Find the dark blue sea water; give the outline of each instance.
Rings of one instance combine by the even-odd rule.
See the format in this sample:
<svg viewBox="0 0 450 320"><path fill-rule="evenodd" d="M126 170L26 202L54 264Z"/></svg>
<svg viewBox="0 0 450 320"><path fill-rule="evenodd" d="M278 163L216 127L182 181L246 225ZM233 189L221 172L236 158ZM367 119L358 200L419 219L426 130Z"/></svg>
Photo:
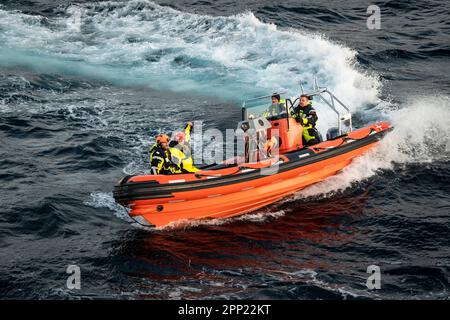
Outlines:
<svg viewBox="0 0 450 320"><path fill-rule="evenodd" d="M52 1L0 1L0 298L53 299L84 298L143 299L262 299L449 299L450 265L450 25L448 1L195 1ZM279 90L298 94L300 82L310 84L314 76L352 107L357 127L379 120L388 120L396 127L373 151L360 158L340 174L259 211L236 218L198 223L155 231L142 230L131 223L124 209L113 202L112 187L122 175L148 172L148 151L157 133L174 131L187 120L202 120L206 128L233 129L240 116L239 100ZM66 287L66 266L74 264L81 268L81 290L71 290ZM368 30L366 8L373 3L381 8L381 30ZM369 290L366 286L367 266L378 265L381 270L381 290ZM324 132L334 117L319 107L319 129Z"/></svg>

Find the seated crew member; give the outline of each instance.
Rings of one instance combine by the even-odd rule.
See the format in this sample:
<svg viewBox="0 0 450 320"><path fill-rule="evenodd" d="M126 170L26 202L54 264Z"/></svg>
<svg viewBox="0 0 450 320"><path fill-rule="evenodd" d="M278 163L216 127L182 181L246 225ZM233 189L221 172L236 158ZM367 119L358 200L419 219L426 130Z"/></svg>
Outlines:
<svg viewBox="0 0 450 320"><path fill-rule="evenodd" d="M285 106L286 102L285 99L281 99L280 95L278 93L274 93L271 98L272 99L272 103L270 107L263 114L263 116L267 118L270 117L278 115L283 112L285 111Z"/></svg>
<svg viewBox="0 0 450 320"><path fill-rule="evenodd" d="M318 117L315 110L312 106L312 102L310 101L310 97L306 95L301 95L299 105L295 107L292 113L292 117L296 119L302 126L303 130L302 129L303 145L306 146L311 146L320 142L320 136L318 131L316 128L316 124L318 120Z"/></svg>
<svg viewBox="0 0 450 320"><path fill-rule="evenodd" d="M156 137L156 142L150 150L150 158L151 168L152 174L165 174L163 175L171 174L180 173L181 169L179 165L175 164L171 159L171 153L169 149L169 137L165 134L161 134Z"/></svg>
<svg viewBox="0 0 450 320"><path fill-rule="evenodd" d="M172 158L171 160L180 167L182 173L192 173L200 170L194 166L192 157L190 141L191 139L190 135L192 130L193 126L192 122L188 122L185 127L185 131L175 133L175 137L169 144L170 151Z"/></svg>

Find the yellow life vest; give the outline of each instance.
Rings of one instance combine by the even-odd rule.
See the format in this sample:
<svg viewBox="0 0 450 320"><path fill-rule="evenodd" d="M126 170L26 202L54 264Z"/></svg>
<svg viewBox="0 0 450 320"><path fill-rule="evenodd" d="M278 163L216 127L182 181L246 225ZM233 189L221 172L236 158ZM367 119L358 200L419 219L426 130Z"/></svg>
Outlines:
<svg viewBox="0 0 450 320"><path fill-rule="evenodd" d="M186 156L183 152L183 151L176 147L172 147L171 149L170 147L171 158L172 162L181 167L181 170L176 173L183 172L191 172L191 173L199 171L199 169L194 166L192 157L190 156Z"/></svg>

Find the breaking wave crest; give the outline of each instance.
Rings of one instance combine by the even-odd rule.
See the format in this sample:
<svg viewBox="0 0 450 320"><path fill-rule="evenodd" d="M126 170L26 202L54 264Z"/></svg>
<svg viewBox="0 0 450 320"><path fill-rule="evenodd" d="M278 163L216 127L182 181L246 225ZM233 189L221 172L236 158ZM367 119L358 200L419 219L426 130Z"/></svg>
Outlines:
<svg viewBox="0 0 450 320"><path fill-rule="evenodd" d="M296 198L302 198L321 195L329 196L341 191L357 183L373 176L381 170L394 170L408 164L424 164L436 161L448 161L450 154L450 99L445 96L435 96L431 97L421 97L405 103L406 107L397 110L385 111L387 117L395 128L385 136L376 147L354 161L339 174L329 178L298 193Z"/></svg>
<svg viewBox="0 0 450 320"><path fill-rule="evenodd" d="M250 12L228 17L217 17L181 12L143 0L134 0L127 2L106 2L68 6L61 17L47 18L15 12L0 10L0 49L0 66L24 65L43 73L59 73L109 81L119 85L142 85L157 89L197 92L229 99L241 100L243 96L252 96L277 90L298 93L300 81L310 83L315 74L321 82L337 92L349 105L358 106L377 101L379 83L376 77L360 71L355 64L356 52L329 40L320 35L307 34L297 30L281 30L275 25L262 22Z"/></svg>

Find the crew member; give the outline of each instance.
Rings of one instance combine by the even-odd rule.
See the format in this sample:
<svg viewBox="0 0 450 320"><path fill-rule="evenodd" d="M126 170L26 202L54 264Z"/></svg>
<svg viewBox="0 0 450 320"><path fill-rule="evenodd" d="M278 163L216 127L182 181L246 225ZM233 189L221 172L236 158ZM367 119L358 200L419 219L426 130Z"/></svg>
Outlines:
<svg viewBox="0 0 450 320"><path fill-rule="evenodd" d="M156 137L156 142L150 150L150 157L151 169L153 174L163 174L165 175L178 173L182 172L180 166L173 162L169 146L169 137L165 134L161 134Z"/></svg>
<svg viewBox="0 0 450 320"><path fill-rule="evenodd" d="M299 105L294 108L292 115L293 118L302 125L302 130L303 146L311 146L320 142L320 134L316 128L316 124L318 120L318 115L317 117L316 110L312 107L312 103L309 96L303 94L300 97Z"/></svg>
<svg viewBox="0 0 450 320"><path fill-rule="evenodd" d="M272 103L270 107L263 114L263 116L267 118L269 117L276 116L285 111L285 106L286 102L285 99L281 99L281 98L280 94L276 93L274 93L271 97Z"/></svg>
<svg viewBox="0 0 450 320"><path fill-rule="evenodd" d="M190 141L191 139L191 133L193 126L192 122L188 122L185 127L184 132L179 132L175 133L174 138L169 144L172 161L180 167L181 172L186 173L192 173L200 170L194 166L192 157Z"/></svg>

